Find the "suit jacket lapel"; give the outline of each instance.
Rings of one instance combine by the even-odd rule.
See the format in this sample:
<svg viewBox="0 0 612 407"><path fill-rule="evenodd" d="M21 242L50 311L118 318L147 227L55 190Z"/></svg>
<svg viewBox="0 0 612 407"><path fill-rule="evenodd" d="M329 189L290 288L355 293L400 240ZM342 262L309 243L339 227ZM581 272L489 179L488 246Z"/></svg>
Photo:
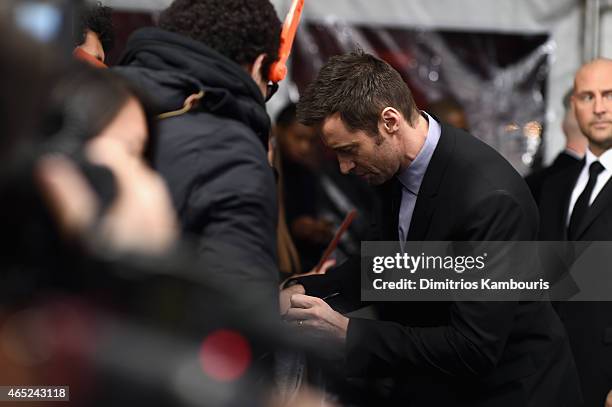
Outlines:
<svg viewBox="0 0 612 407"><path fill-rule="evenodd" d="M427 168L419 190L413 214L411 220L410 228L407 235L407 240L414 241L420 241L425 240L427 232L429 228L431 218L436 209L438 192L448 164L452 158L455 147L456 140L456 136L451 128L441 123L442 130L438 143Z"/></svg>
<svg viewBox="0 0 612 407"><path fill-rule="evenodd" d="M542 186L542 190L538 204L540 212L540 240L556 241L567 240L567 215L572 192L583 165L584 161L577 161L576 163L552 175L545 180Z"/></svg>
<svg viewBox="0 0 612 407"><path fill-rule="evenodd" d="M402 192L402 188L400 183L394 176L392 184L392 198L391 219L387 223L388 230L387 231L387 237L395 237L391 240L396 240L399 236L398 226L398 222L401 205Z"/></svg>
<svg viewBox="0 0 612 407"><path fill-rule="evenodd" d="M577 240L581 238L588 228L596 219L601 213L605 209L612 205L612 178L608 180L608 181L604 187L597 196L590 208L588 210L585 217L578 230L577 235Z"/></svg>
<svg viewBox="0 0 612 407"><path fill-rule="evenodd" d="M547 225L557 231L554 235L558 237L559 240L567 240L568 236L567 237L568 212L572 193L585 161L583 160L559 173L555 180L557 184L554 189L560 192L558 196L562 199L555 200L550 208L546 208L546 210L555 211L554 216L549 217L554 220L554 224Z"/></svg>

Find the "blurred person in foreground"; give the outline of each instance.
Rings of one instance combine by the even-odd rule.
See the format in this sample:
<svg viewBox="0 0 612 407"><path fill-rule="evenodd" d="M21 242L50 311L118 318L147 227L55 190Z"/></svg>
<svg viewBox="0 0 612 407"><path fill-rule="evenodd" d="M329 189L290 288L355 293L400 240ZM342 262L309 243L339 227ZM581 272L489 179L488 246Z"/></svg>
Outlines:
<svg viewBox="0 0 612 407"><path fill-rule="evenodd" d="M399 74L385 62L371 55L357 51L333 57L325 64L298 103L298 117L303 124L318 127L324 143L335 151L342 173L354 173L380 188L384 196L383 208L372 220L371 241L469 241L477 242L534 240L537 233L537 208L525 183L509 163L494 150L466 132L439 122L416 106L409 89ZM387 378L387 392L380 396L384 405L537 406L577 405L580 395L573 360L562 325L549 302L398 302L377 302L378 320L348 317L334 310L322 299L336 292L356 299L353 309L360 306L360 258L353 258L325 275L300 278L293 287L302 287L303 294L293 294L286 318L307 334L326 339L330 346L337 345L348 378Z"/></svg>
<svg viewBox="0 0 612 407"><path fill-rule="evenodd" d="M273 349L284 337L275 323L270 324L254 310L240 306L242 300L210 283L200 271L203 267L186 247L181 250L175 213L163 181L142 159L152 120L145 106L126 83L110 72L84 67L56 69L45 50L0 24L0 55L7 57L0 68L2 89L16 93L12 103L0 104L1 127L0 210L2 249L0 260L0 340L1 382L19 385L70 385L70 401L78 405L265 405L268 387L262 385L261 375L251 358L258 347ZM85 91L94 91L86 101Z"/></svg>
<svg viewBox="0 0 612 407"><path fill-rule="evenodd" d="M78 115L86 112L86 106L62 108L71 98L64 99L60 107L52 97L54 87L74 71L55 58L56 50L36 42L0 17L0 81L2 90L11 95L11 103L0 103L0 157L0 217L2 250L0 254L0 357L2 368L0 383L21 385L73 385L71 395L77 404L87 387L89 372L73 357L54 358L61 353L78 353L88 348L83 341L89 341L95 332L76 329L74 317L81 311L71 307L45 307L50 303L61 303L64 298L84 296L83 302L95 300L96 294L119 292L119 286L99 285L92 290L85 288L100 276L92 256L84 253L84 246L76 242L82 238L101 243L105 248L126 251L166 251L171 245L177 233L168 196L164 206L163 184L134 159L122 159L128 152L112 137L102 137L120 147L109 155L131 169L125 172L139 180L128 190L119 190L117 199L107 212L104 220L99 220L97 193L72 188L75 177L84 185L107 181L110 171L83 163L81 152L86 139L78 136L90 129L88 122L98 119L99 106L87 112L89 120ZM130 123L146 134L148 130L142 113L134 115L125 110L120 95L115 94L107 102L113 103L114 113L106 116L99 129L102 134L110 124L118 128L114 118L128 114ZM92 161L101 160L108 164L100 151L105 149L96 141L91 145ZM156 200L156 205L146 211L139 207L143 200L134 200L135 195ZM38 316L35 331L28 317ZM41 346L47 350L42 358L36 351ZM113 85L108 77L103 86ZM39 307L40 312L27 311ZM93 339L87 346L95 346Z"/></svg>
<svg viewBox="0 0 612 407"><path fill-rule="evenodd" d="M42 131L53 135L49 141L65 147L64 153L73 154L88 162L104 167L107 160L111 170L127 172L118 177L97 178L93 185L99 195L95 210L105 214L105 218L110 227L101 224L99 228L102 233L106 229L117 229L105 240L117 249L141 251L145 253L155 253L170 249L171 243L177 239L177 229L171 204L162 181L149 167L154 150L154 137L156 126L152 107L140 91L124 78L112 71L95 69L86 65L76 64L51 88L46 124ZM148 210L141 210L135 203L131 205L116 205L122 200L116 200L121 188L133 188L136 195L139 189L137 179L143 179L143 195L156 183L154 195L158 196ZM109 150L115 151L113 160L95 158L91 152ZM122 185L117 182L129 176L131 166L134 186ZM115 216L115 211L126 211ZM157 235L162 239L155 244ZM59 215L62 220L69 215ZM147 204L142 200L141 205Z"/></svg>
<svg viewBox="0 0 612 407"><path fill-rule="evenodd" d="M565 149L559 153L551 165L534 172L527 176L525 179L537 203L540 203L542 187L547 178L562 171L583 159L588 143L588 141L582 132L577 122L574 110L571 104L571 97L574 89L570 89L563 98L563 105L565 109L565 113L562 124L563 133L566 140Z"/></svg>
<svg viewBox="0 0 612 407"><path fill-rule="evenodd" d="M155 134L156 124L153 107L143 92L117 73L107 70L93 69L83 64L74 64L70 70L70 75L65 75L54 85L50 94L49 107L49 117L60 118L55 125L60 126L66 121L70 121L74 129L74 137L83 143L93 143L104 137L114 138L119 142L130 156L150 163L153 158L155 140L148 134ZM48 128L46 132L54 132L54 128ZM50 121L49 127L55 124Z"/></svg>
<svg viewBox="0 0 612 407"><path fill-rule="evenodd" d="M67 155L80 162L87 163L85 149L97 145L101 140L114 139L129 157L145 165L153 152L153 143L148 134L154 131L153 117L149 105L141 96L139 91L121 77L109 71L95 69L80 63L72 63L64 66L66 73L56 73L57 77L45 84L45 93L41 96L45 105L36 116L26 120L35 123L28 131L20 132L19 142L25 144L19 149L24 156L21 171L28 172L27 165L32 165L32 156L45 149ZM46 248L42 241L54 242L44 232L41 236L36 232L38 225L45 223L38 215L44 219L45 208L28 207L32 203L25 203L23 207L15 200L6 200L7 206L17 205L0 216L15 228L16 239L8 244L17 246L30 239L41 239L40 249ZM104 169L86 164L85 169L92 180L100 201L96 211L101 213L107 210L116 196L115 184L111 173ZM25 193L34 203L37 192L30 187L9 184L7 195ZM49 248L47 256L34 256L24 255L24 260L40 262L53 261L55 250ZM159 224L165 224L167 217L160 216L157 221L152 221L150 227L154 228ZM124 237L118 235L116 239L108 239L109 244L121 245ZM125 224L126 240L131 230L129 223L122 221L117 227ZM165 201L161 200L157 205L163 207ZM21 219L15 214L22 214L26 219ZM28 215L28 210L32 211L36 216ZM142 245L145 250L147 244L145 239ZM46 231L51 234L53 229L49 227ZM139 228L134 228L135 234Z"/></svg>
<svg viewBox="0 0 612 407"><path fill-rule="evenodd" d="M277 210L273 172L267 160L267 149L270 130L270 120L265 109L265 99L270 96L268 76L271 64L278 59L281 23L269 0L176 0L159 17L159 28L145 28L132 35L117 70L149 93L162 113L153 164L167 183L184 235L197 238L199 251L208 267L201 272L220 279L230 288L253 296L253 304L271 313L278 314L278 269L276 261L276 234Z"/></svg>
<svg viewBox="0 0 612 407"><path fill-rule="evenodd" d="M67 237L90 231L86 226L96 224L98 233L86 236L113 249L151 253L161 252L170 248L177 235L176 223L170 202L166 195L162 181L151 175L144 175L153 181L143 181L143 191L156 184L152 197L160 194L148 211L139 209L136 204L124 205L119 191L126 186L120 184L103 162L96 163L89 155L89 150L98 151L110 141L120 149L117 160L122 164L133 167L135 176L153 172L137 169L148 167L145 156L152 148L148 133L154 130L151 112L137 90L116 74L76 63L64 64L46 56L44 62L46 66L37 73L35 68L21 69L32 74L28 79L20 77L21 71L8 72L4 78L12 83L23 84L23 101L18 112L6 120L2 143L5 155L1 188L4 196L0 220L4 227L2 239L5 250L2 257L6 272L14 267L34 270L32 276L39 272L43 281L54 281L53 272L75 267L74 261L79 257L57 234L64 233ZM54 207L45 204L37 184L37 163L41 156L63 156L81 171L95 192L95 200L91 198L79 200L77 194L69 203L67 213L58 212L56 218L65 230L61 231L51 221ZM34 60L32 48L44 55L51 52L25 38L15 41L25 44L24 60ZM43 78L44 86L37 85L39 78ZM139 187L134 187L132 192L138 196ZM2 108L10 111L11 105ZM43 178L48 173L41 170ZM19 52L14 61L19 61ZM15 64L6 64L14 69ZM105 223L99 220L104 215Z"/></svg>
<svg viewBox="0 0 612 407"><path fill-rule="evenodd" d="M589 142L585 157L546 179L543 185L539 204L541 213L540 236L543 241L612 241L612 60L601 58L582 65L575 76L573 92L571 96L571 106L580 129ZM584 399L584 406L612 406L612 401L612 322L612 307L610 302L595 301L585 302L572 301L558 304L558 312L567 330L579 373ZM609 265L602 264L604 276L609 275ZM570 265L578 257L569 259ZM602 281L597 283L605 286L606 282Z"/></svg>

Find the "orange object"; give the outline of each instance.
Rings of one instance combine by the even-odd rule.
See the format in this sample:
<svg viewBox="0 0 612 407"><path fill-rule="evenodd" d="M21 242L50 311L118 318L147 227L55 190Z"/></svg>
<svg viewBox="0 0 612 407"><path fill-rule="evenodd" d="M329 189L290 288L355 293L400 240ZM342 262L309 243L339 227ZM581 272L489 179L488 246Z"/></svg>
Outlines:
<svg viewBox="0 0 612 407"><path fill-rule="evenodd" d="M302 14L304 4L304 0L294 0L282 28L279 55L279 60L274 63L270 68L269 76L269 80L273 82L279 82L286 78L287 72L287 68L286 64L291 52L292 47Z"/></svg>
<svg viewBox="0 0 612 407"><path fill-rule="evenodd" d="M357 214L357 210L353 209L347 215L341 225L336 232L334 237L326 249L315 269L318 272L321 268L325 262L336 248L342 236L346 231L353 221Z"/></svg>
<svg viewBox="0 0 612 407"><path fill-rule="evenodd" d="M82 49L77 47L78 48L75 48L73 52L73 56L77 59L85 62L97 68L107 68L107 65L97 59Z"/></svg>

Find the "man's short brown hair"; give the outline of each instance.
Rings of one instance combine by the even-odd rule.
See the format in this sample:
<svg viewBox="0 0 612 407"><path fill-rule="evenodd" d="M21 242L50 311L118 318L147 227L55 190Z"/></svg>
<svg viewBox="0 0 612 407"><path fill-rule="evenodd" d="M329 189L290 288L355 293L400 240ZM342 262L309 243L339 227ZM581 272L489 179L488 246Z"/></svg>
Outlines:
<svg viewBox="0 0 612 407"><path fill-rule="evenodd" d="M308 86L297 107L298 120L303 124L309 126L320 126L324 120L334 114L339 113L342 120L350 131L362 130L373 136L378 136L378 124L381 112L387 107L395 107L412 126L418 114L412 94L398 72L385 62L360 50L332 57L321 69L316 79Z"/></svg>

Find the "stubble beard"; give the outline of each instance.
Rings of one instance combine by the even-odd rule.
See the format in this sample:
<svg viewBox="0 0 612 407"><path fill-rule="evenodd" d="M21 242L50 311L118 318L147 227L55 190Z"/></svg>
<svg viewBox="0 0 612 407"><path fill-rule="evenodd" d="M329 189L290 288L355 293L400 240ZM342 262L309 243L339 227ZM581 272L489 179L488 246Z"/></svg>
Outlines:
<svg viewBox="0 0 612 407"><path fill-rule="evenodd" d="M590 124L587 132L583 130L583 132L589 141L590 150L594 153L599 153L598 155L612 148L612 125L609 125L607 132L603 133L598 133L596 129L592 128L593 124Z"/></svg>

